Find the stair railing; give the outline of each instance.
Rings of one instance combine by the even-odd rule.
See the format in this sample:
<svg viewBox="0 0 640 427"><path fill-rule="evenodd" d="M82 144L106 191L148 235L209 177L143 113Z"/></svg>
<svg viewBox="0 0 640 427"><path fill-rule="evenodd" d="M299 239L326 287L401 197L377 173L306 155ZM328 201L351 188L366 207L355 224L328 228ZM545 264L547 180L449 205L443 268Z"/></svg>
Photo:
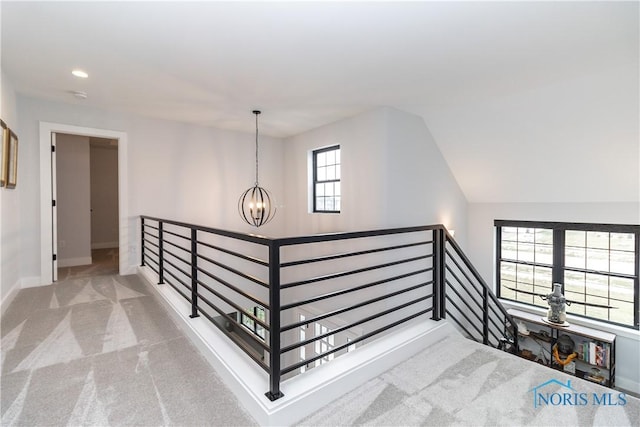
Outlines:
<svg viewBox="0 0 640 427"><path fill-rule="evenodd" d="M436 225L274 239L141 215L141 266L156 272L159 284L167 284L191 304L191 318L202 315L217 327L269 375L269 389L266 394L271 401L283 396L280 387L282 380L304 372L385 334L397 327L428 317L434 320L449 319L469 338L497 348L516 343L517 335L514 322L453 239L442 225Z"/></svg>

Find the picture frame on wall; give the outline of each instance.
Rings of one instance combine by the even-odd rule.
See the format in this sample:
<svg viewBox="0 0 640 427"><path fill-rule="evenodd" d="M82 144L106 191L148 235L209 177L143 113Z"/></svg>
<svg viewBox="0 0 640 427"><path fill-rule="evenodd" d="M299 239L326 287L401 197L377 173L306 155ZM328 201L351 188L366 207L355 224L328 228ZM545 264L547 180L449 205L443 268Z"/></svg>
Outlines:
<svg viewBox="0 0 640 427"><path fill-rule="evenodd" d="M8 171L9 149L9 129L4 121L0 120L1 131L0 152L0 187L4 187L7 183Z"/></svg>
<svg viewBox="0 0 640 427"><path fill-rule="evenodd" d="M17 184L18 153L18 137L12 130L8 129L9 137L8 161L5 163L8 163L7 172L7 179L6 188L15 188Z"/></svg>

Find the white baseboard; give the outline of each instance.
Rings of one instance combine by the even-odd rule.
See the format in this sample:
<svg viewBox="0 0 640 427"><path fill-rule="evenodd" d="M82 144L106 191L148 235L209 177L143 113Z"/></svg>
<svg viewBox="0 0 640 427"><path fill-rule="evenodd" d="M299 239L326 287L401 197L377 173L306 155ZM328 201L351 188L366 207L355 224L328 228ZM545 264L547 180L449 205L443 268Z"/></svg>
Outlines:
<svg viewBox="0 0 640 427"><path fill-rule="evenodd" d="M261 426L286 426L291 425L309 415L343 394L348 392L450 334L460 334L444 320L439 322L428 320L417 325L407 327L346 354L327 364L318 367L281 383L281 387L284 397L272 402L264 394L269 388L269 376L204 317L189 318L190 304L179 295L168 285L157 285L157 276L147 267L138 267L138 273L154 291L173 318L209 362L245 408Z"/></svg>
<svg viewBox="0 0 640 427"><path fill-rule="evenodd" d="M616 374L615 383L615 388L618 389L634 393L637 395L640 395L640 383L634 381L620 376Z"/></svg>
<svg viewBox="0 0 640 427"><path fill-rule="evenodd" d="M91 249L104 249L119 248L119 243L120 242L117 241L113 242L101 242L91 243Z"/></svg>
<svg viewBox="0 0 640 427"><path fill-rule="evenodd" d="M59 259L58 262L58 267L70 267L77 266L88 265L92 264L92 257L87 257L72 258L64 259Z"/></svg>
<svg viewBox="0 0 640 427"><path fill-rule="evenodd" d="M2 296L2 300L0 304L0 315L4 314L6 310L14 299L21 288L20 281L17 281L9 290L6 294Z"/></svg>
<svg viewBox="0 0 640 427"><path fill-rule="evenodd" d="M25 277L20 280L20 286L22 289L36 287L49 285L51 283L47 283L43 284L40 277Z"/></svg>

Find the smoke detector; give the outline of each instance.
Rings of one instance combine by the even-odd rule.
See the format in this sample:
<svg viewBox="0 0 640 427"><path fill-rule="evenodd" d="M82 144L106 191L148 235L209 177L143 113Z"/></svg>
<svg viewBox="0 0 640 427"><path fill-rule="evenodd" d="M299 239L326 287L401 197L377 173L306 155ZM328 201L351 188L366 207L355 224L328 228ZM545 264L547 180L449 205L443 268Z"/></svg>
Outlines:
<svg viewBox="0 0 640 427"><path fill-rule="evenodd" d="M87 99L87 93L83 91L72 91L73 96L77 98L82 100Z"/></svg>

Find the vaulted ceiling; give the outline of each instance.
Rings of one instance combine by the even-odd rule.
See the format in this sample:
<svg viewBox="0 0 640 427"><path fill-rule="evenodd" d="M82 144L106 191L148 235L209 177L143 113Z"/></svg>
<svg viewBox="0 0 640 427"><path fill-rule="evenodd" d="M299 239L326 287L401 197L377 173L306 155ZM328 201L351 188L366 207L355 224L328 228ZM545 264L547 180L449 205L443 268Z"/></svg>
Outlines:
<svg viewBox="0 0 640 427"><path fill-rule="evenodd" d="M253 128L251 109L262 108L261 131L276 137L287 137L380 106L390 106L421 115L470 202L640 202L639 3L631 2L22 2L1 1L1 69L21 95L221 128L251 132ZM88 71L89 78L81 81L70 74L75 67ZM72 91L86 91L86 100L73 98Z"/></svg>

